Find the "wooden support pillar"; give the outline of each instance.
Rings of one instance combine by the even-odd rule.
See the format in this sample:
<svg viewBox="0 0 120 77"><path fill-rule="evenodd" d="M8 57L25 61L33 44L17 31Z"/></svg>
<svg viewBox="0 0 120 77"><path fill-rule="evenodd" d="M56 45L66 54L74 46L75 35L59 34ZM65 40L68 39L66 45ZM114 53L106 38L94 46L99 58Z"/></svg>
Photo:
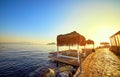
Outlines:
<svg viewBox="0 0 120 77"><path fill-rule="evenodd" d="M58 50L59 52L59 46L57 44L57 59L59 55ZM60 66L59 65L59 62L57 60L56 67Z"/></svg>
<svg viewBox="0 0 120 77"><path fill-rule="evenodd" d="M81 54L79 49L79 45L77 46L78 52L78 61L80 69L80 75L82 72L82 67L81 62L82 54Z"/></svg>
<svg viewBox="0 0 120 77"><path fill-rule="evenodd" d="M84 53L86 53L86 44L84 47ZM82 50L82 52L83 52L83 51Z"/></svg>
<svg viewBox="0 0 120 77"><path fill-rule="evenodd" d="M117 46L120 46L120 34L118 35L117 36L119 45Z"/></svg>
<svg viewBox="0 0 120 77"><path fill-rule="evenodd" d="M94 43L93 45L93 50L94 48Z"/></svg>
<svg viewBox="0 0 120 77"><path fill-rule="evenodd" d="M82 72L82 63L81 62L82 54L80 52L80 60L79 64L80 70L80 75Z"/></svg>
<svg viewBox="0 0 120 77"><path fill-rule="evenodd" d="M70 44L69 46L69 51L70 49Z"/></svg>
<svg viewBox="0 0 120 77"><path fill-rule="evenodd" d="M59 48L58 44L57 47L57 58L59 54L59 52L58 54Z"/></svg>
<svg viewBox="0 0 120 77"><path fill-rule="evenodd" d="M80 53L79 50L79 44L77 47L78 59L78 64L80 60L79 53Z"/></svg>
<svg viewBox="0 0 120 77"><path fill-rule="evenodd" d="M69 50L67 53L67 56L69 54L70 50L70 45L67 47L69 47L68 51Z"/></svg>
<svg viewBox="0 0 120 77"><path fill-rule="evenodd" d="M116 47L117 45L117 40L115 36L114 35L115 45Z"/></svg>

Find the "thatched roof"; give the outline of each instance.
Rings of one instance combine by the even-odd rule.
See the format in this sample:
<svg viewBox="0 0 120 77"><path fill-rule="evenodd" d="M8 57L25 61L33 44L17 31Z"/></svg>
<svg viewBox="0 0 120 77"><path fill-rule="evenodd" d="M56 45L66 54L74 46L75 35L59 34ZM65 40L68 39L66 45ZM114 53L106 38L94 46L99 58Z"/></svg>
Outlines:
<svg viewBox="0 0 120 77"><path fill-rule="evenodd" d="M118 32L114 34L111 36L109 37L111 38L115 36L116 35L120 34L120 31L118 31Z"/></svg>
<svg viewBox="0 0 120 77"><path fill-rule="evenodd" d="M90 39L89 39L85 42L88 44L94 44L94 41Z"/></svg>
<svg viewBox="0 0 120 77"><path fill-rule="evenodd" d="M99 44L104 45L108 45L110 43L106 42L102 42Z"/></svg>
<svg viewBox="0 0 120 77"><path fill-rule="evenodd" d="M75 31L67 34L62 35L58 35L57 38L57 45L60 46L65 46L63 45L69 46L78 45L82 45L82 46L86 44L85 39L86 38L82 35L81 35Z"/></svg>

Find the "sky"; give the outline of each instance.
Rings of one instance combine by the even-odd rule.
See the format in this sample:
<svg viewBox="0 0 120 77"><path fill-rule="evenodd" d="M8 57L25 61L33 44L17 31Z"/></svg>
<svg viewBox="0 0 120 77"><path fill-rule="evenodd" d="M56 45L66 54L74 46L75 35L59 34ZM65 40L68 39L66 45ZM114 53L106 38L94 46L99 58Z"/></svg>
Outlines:
<svg viewBox="0 0 120 77"><path fill-rule="evenodd" d="M24 42L41 43L56 42L56 37L58 36L56 35L69 33L73 31L76 31L82 35L83 35L87 38L85 39L91 39L95 41L97 43L105 41L109 42L109 37L120 30L120 0L0 0L0 42Z"/></svg>

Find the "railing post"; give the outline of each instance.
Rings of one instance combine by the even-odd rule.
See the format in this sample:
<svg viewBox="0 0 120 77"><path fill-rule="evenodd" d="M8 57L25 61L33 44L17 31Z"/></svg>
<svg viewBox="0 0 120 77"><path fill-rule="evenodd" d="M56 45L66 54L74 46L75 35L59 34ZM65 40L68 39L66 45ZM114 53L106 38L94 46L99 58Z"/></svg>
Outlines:
<svg viewBox="0 0 120 77"><path fill-rule="evenodd" d="M58 44L57 47L57 59L59 54L59 52L58 54L59 48Z"/></svg>
<svg viewBox="0 0 120 77"><path fill-rule="evenodd" d="M58 50L59 52L59 46L57 44L57 59L59 55ZM59 66L59 62L57 60L56 66L58 67Z"/></svg>
<svg viewBox="0 0 120 77"><path fill-rule="evenodd" d="M78 60L78 64L80 60L79 53L79 46L78 44L77 48Z"/></svg>

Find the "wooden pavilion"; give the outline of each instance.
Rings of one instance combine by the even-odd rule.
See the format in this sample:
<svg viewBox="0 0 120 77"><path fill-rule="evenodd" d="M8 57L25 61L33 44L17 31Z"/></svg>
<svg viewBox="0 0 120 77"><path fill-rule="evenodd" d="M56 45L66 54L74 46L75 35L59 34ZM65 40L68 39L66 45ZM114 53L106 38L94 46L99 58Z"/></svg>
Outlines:
<svg viewBox="0 0 120 77"><path fill-rule="evenodd" d="M86 42L86 44L92 44L93 46L93 50L94 48L94 41L90 39L89 38Z"/></svg>
<svg viewBox="0 0 120 77"><path fill-rule="evenodd" d="M57 52L57 57L49 56L49 58L51 58L55 60L70 64L79 66L80 57L79 59L80 56L78 55L80 55L79 50L79 46L85 46L86 44L86 38L82 35L81 35L75 31L67 34L62 35L62 34L57 36L57 50L56 54ZM62 46L69 46L69 50L67 51L70 51L70 46L75 46L73 45L77 45L77 64L75 60L74 62L73 59L74 57L69 56L61 55L59 52L59 47ZM67 57L67 60L69 57L69 60L65 61ZM61 57L62 56L62 59Z"/></svg>

